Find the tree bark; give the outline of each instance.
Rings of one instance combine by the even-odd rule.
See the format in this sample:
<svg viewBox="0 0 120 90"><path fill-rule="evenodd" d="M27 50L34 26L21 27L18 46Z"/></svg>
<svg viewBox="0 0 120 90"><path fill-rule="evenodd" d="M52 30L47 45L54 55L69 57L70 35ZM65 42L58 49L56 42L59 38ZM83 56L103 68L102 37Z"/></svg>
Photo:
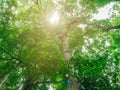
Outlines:
<svg viewBox="0 0 120 90"><path fill-rule="evenodd" d="M28 79L26 80L25 80L22 90L29 90L30 82Z"/></svg>
<svg viewBox="0 0 120 90"><path fill-rule="evenodd" d="M69 44L67 35L62 35L62 48L65 60L68 61L70 60L72 56L70 51L69 48Z"/></svg>
<svg viewBox="0 0 120 90"><path fill-rule="evenodd" d="M62 48L65 60L66 60L66 64L70 64L69 63L70 58L71 60L72 54L69 49L69 44L67 35L63 34L61 34L61 37L60 35L62 42ZM70 78L70 82L71 83L67 84L67 90L79 90L79 84L77 79L71 76L70 76L69 80Z"/></svg>
<svg viewBox="0 0 120 90"><path fill-rule="evenodd" d="M29 74L28 76L27 74L26 79L21 90L29 90L29 89L31 85L31 78Z"/></svg>

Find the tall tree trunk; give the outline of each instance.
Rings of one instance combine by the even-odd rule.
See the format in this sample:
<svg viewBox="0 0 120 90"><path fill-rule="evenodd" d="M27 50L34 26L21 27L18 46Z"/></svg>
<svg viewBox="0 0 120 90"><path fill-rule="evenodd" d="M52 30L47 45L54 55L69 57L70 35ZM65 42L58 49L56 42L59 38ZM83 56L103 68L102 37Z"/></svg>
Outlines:
<svg viewBox="0 0 120 90"><path fill-rule="evenodd" d="M0 85L0 90L5 90L6 85L8 80L9 75L8 74L6 75L5 76L3 80Z"/></svg>
<svg viewBox="0 0 120 90"><path fill-rule="evenodd" d="M64 57L67 63L68 65L69 63L70 58L71 60L72 54L69 49L69 44L67 35L60 34L62 35L60 36L62 41L63 46L62 46ZM67 85L67 90L79 90L79 84L77 79L73 77L69 76L71 77L68 79L70 79L70 83L68 84Z"/></svg>

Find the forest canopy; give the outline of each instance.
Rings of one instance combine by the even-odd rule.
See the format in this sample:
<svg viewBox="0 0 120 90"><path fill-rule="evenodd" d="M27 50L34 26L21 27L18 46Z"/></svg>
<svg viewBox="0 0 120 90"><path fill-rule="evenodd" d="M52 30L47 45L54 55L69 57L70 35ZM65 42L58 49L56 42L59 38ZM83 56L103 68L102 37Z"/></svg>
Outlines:
<svg viewBox="0 0 120 90"><path fill-rule="evenodd" d="M120 90L120 18L120 0L0 0L0 90L75 90L69 87L73 86L79 88L79 90ZM78 82L74 82L75 79Z"/></svg>

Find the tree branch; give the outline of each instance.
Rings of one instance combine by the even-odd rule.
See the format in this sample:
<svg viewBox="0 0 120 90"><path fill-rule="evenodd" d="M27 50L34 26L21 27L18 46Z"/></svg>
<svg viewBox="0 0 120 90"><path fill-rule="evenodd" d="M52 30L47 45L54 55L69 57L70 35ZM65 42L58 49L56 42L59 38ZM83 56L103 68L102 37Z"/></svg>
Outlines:
<svg viewBox="0 0 120 90"><path fill-rule="evenodd" d="M95 24L86 24L89 25L94 26L98 28L105 29L103 30L109 31L115 29L120 29L120 25L112 26L108 27Z"/></svg>
<svg viewBox="0 0 120 90"><path fill-rule="evenodd" d="M120 29L120 25L115 25L117 26L112 26L107 28L106 30L111 30L116 29Z"/></svg>
<svg viewBox="0 0 120 90"><path fill-rule="evenodd" d="M10 58L6 58L0 57L0 60L12 60Z"/></svg>
<svg viewBox="0 0 120 90"><path fill-rule="evenodd" d="M3 51L4 52L12 58L6 58L0 57L0 59L5 60L10 60L14 59L20 62L22 61L17 57L14 56L7 51L2 47L1 48Z"/></svg>
<svg viewBox="0 0 120 90"><path fill-rule="evenodd" d="M75 20L77 19L74 20L67 24L67 28L71 28L73 26L71 25L78 24L86 24L87 26L91 26L102 29L108 31L115 29L120 29L120 25L112 26L108 27L108 26L99 25L94 23L80 23L80 20Z"/></svg>

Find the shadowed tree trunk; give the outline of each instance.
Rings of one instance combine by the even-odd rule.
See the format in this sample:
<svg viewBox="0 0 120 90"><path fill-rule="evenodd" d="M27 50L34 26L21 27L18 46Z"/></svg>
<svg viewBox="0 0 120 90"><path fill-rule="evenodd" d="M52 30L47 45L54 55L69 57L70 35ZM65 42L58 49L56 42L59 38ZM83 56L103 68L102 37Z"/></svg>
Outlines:
<svg viewBox="0 0 120 90"><path fill-rule="evenodd" d="M30 79L28 77L25 81L21 90L29 90L30 84Z"/></svg>

